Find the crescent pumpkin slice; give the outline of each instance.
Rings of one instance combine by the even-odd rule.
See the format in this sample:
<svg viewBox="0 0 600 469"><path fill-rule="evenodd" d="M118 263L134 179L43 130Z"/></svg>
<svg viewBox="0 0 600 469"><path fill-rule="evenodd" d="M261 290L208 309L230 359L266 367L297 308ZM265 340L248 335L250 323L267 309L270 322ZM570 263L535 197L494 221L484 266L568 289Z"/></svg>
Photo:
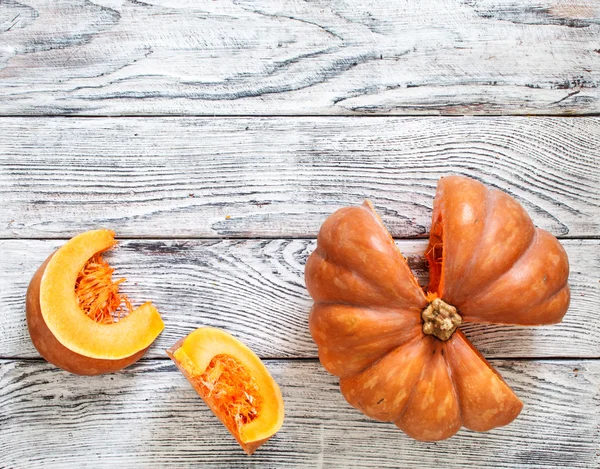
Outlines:
<svg viewBox="0 0 600 469"><path fill-rule="evenodd" d="M102 259L102 253L116 244L112 230L91 230L75 236L50 256L35 273L28 287L26 302L27 323L32 342L42 357L51 363L69 372L82 375L94 375L117 371L133 363L143 356L148 348L165 327L157 309L150 302L133 309L127 297L118 293L118 286L123 280L113 283L112 276L113 269Z"/></svg>
<svg viewBox="0 0 600 469"><path fill-rule="evenodd" d="M426 293L419 285L391 236L368 201L361 206L340 209L325 221L319 232L316 249L308 259L305 270L306 285L314 303L309 319L310 333L318 346L320 361L327 370L340 378L341 392L349 403L374 419L393 422L408 435L418 440L433 441L449 438L462 427L483 432L508 424L518 416L523 404L498 373L472 345L459 328L462 321L525 325L539 325L560 322L568 309L570 297L568 282L569 268L567 255L555 237L535 226L521 205L506 194L465 177L452 176L440 179L435 199L430 239L426 254L430 269L430 283Z"/></svg>
<svg viewBox="0 0 600 469"><path fill-rule="evenodd" d="M249 455L273 436L282 427L284 416L284 403L279 387L257 355L244 344L225 331L210 327L201 327L177 342L167 353L195 390L233 436L245 452Z"/></svg>

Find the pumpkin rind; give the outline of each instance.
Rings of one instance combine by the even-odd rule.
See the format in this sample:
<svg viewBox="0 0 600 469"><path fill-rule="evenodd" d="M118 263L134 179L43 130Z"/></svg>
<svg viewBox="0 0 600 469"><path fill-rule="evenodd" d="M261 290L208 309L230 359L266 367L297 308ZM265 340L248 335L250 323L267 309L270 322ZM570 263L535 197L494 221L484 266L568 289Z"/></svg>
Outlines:
<svg viewBox="0 0 600 469"><path fill-rule="evenodd" d="M447 361L452 374L454 387L460 403L463 425L467 428L478 431L485 431L508 424L518 416L523 406L521 402L499 375L487 362L466 338L460 330L447 345ZM486 392L472 392L473 389L484 390Z"/></svg>
<svg viewBox="0 0 600 469"><path fill-rule="evenodd" d="M468 178L453 176L440 179L434 203L433 224L441 217L444 236L444 256L442 281L437 292L438 296L459 309L465 321L526 325L540 325L560 322L567 311L570 299L568 282L569 266L566 252L556 238L544 230L535 227L526 212L516 201L506 194L494 189L487 189L483 184Z"/></svg>
<svg viewBox="0 0 600 469"><path fill-rule="evenodd" d="M201 397L237 441L247 454L251 454L259 447L271 438L282 427L284 416L284 408L283 399L279 387L257 355L249 348L230 334L220 329L209 327L202 327L194 331L184 338L180 339L174 346L167 350L167 354ZM221 354L231 357L243 365L256 381L262 399L262 405L258 417L238 430L229 423L213 404L211 400L205 398L196 378L202 375L213 358Z"/></svg>
<svg viewBox="0 0 600 469"><path fill-rule="evenodd" d="M419 380L422 372L430 357L430 342L420 335L413 340L397 347L370 366L349 377L340 379L340 387L343 394L349 403L370 417L382 421L394 421L400 418L415 386Z"/></svg>
<svg viewBox="0 0 600 469"><path fill-rule="evenodd" d="M426 298L397 247L368 201L361 206L339 209L325 221L318 235L317 248L308 260L305 269L305 275L310 294L317 303L344 303L352 305L411 308L421 310L426 304Z"/></svg>
<svg viewBox="0 0 600 469"><path fill-rule="evenodd" d="M321 303L314 306L309 317L309 324L310 330L316 342L320 344L319 353L322 365L330 372L340 377L352 376L393 349L421 334L420 327L420 318L417 310L406 310L404 314L398 314L398 310L359 307L342 304L327 304Z"/></svg>
<svg viewBox="0 0 600 469"><path fill-rule="evenodd" d="M510 423L522 410L522 402L459 330L442 339L423 333L421 314L426 306L438 298L458 309L458 320L529 325L554 323L562 319L569 305L568 260L560 243L548 233L535 227L522 207L508 195L465 177L452 176L440 180L434 205L430 242L427 251L430 268L429 295L425 295L370 203L338 210L325 221L319 233L316 250L308 259L305 271L306 285L315 302L309 318L311 334L319 349L319 357L325 369L340 377L340 388L347 401L372 418L393 422L414 439L433 441L450 437L463 426L478 431L485 431Z"/></svg>
<svg viewBox="0 0 600 469"><path fill-rule="evenodd" d="M69 241L47 259L35 273L28 287L26 302L26 317L31 340L41 356L54 365L74 374L93 375L118 371L140 359L165 326L156 308L150 303L143 304L125 318L114 324L99 324L89 317L78 307L75 292L75 277L88 259L98 252L104 251L114 245L114 234L108 230L96 230L80 234Z"/></svg>
<svg viewBox="0 0 600 469"><path fill-rule="evenodd" d="M445 349L445 343L433 338L429 338L428 348L432 354L425 363L418 381L411 391L410 396L400 416L394 423L408 435L416 439L428 441L442 440L451 437L460 429L462 423L459 403L453 385L453 379L449 372L444 355L440 353Z"/></svg>

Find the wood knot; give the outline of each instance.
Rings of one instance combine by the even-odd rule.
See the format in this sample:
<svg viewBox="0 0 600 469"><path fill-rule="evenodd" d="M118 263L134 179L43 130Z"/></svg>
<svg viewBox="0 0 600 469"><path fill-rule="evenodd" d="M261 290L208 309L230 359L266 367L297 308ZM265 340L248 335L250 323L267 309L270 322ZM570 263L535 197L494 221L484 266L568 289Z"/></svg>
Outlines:
<svg viewBox="0 0 600 469"><path fill-rule="evenodd" d="M457 313L457 308L449 304L438 298L436 298L422 311L423 327L422 329L425 334L432 335L443 341L447 341L462 322L462 317Z"/></svg>

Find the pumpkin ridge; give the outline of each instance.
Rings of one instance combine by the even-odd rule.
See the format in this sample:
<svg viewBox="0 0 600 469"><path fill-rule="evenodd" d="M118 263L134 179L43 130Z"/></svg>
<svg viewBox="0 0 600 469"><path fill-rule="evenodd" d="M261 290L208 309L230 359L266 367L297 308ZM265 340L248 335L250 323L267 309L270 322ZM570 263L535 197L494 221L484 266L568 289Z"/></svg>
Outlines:
<svg viewBox="0 0 600 469"><path fill-rule="evenodd" d="M422 374L417 384L417 390L422 390L427 394L421 394L413 391L401 416L395 423L400 429L413 438L422 441L437 441L449 438L459 431L462 424L459 405L452 388L452 378L447 369L444 354L442 354L443 346L431 338L430 347L431 353L428 361L424 364ZM433 426L431 420L422 427L424 414L437 422ZM439 414L443 410L443 414Z"/></svg>
<svg viewBox="0 0 600 469"><path fill-rule="evenodd" d="M460 337L464 342L477 356L483 363L485 363L488 368L493 371L495 375L499 378L508 386L508 385L505 381L502 376L497 370L496 368L491 365L483 355L471 342L466 336L460 329L456 331Z"/></svg>
<svg viewBox="0 0 600 469"><path fill-rule="evenodd" d="M318 301L318 306L334 306L338 305L357 308L363 308L378 313L394 312L400 315L408 315L413 314L413 308L415 315L421 318L422 308L413 305L408 307L393 307L387 308L379 305L373 306L367 306L363 304L359 304L342 301L329 300L327 301ZM389 335L394 335L391 333L379 335L379 337L386 337ZM420 325L418 329L422 331L422 319L420 319ZM427 302L425 308L430 304L429 298L425 298ZM437 296L432 298L438 298ZM312 308L310 312L312 314Z"/></svg>
<svg viewBox="0 0 600 469"><path fill-rule="evenodd" d="M408 397L402 410L399 414L397 418L393 420L394 423L399 422L407 411L409 403L411 403L419 383L422 379L431 359L431 354L430 357L426 364L423 367L419 376L410 392ZM430 340L429 344L425 344L424 347L432 348L433 344L431 340Z"/></svg>
<svg viewBox="0 0 600 469"><path fill-rule="evenodd" d="M448 355L451 351L447 345L447 342L442 344L442 354L450 380L452 386L452 390L453 394L458 406L459 413L459 417L461 424L462 428L464 421L462 413L461 401L459 393L457 389L453 374L452 368L448 359ZM452 337L448 342L454 338Z"/></svg>
<svg viewBox="0 0 600 469"><path fill-rule="evenodd" d="M367 415L365 408L367 405L362 398L362 395L354 396L354 399L348 397L346 388L347 382L362 378L363 373L367 373L378 366L381 361L387 357L400 351L399 349L409 348L416 345L421 347L420 353L427 355L431 355L428 353L423 353L424 349L428 347L428 344L419 344L421 338L417 335L408 341L390 350L362 370L351 376L340 378L340 388L344 397L351 405ZM395 422L403 412L406 405L423 374L423 369L421 369L419 376L415 381L408 394L408 398L406 399L403 407L397 411L395 417L381 418L369 415L379 421ZM370 379L377 375L376 370L371 371ZM352 386L357 385L354 382Z"/></svg>
<svg viewBox="0 0 600 469"><path fill-rule="evenodd" d="M421 327L415 328L415 332L409 336L409 338L399 343L392 345L388 350L384 351L382 356L391 352L397 348L408 344L412 342L421 336ZM347 347L343 346L333 346L328 344L326 345L321 345L321 347L325 347L332 351L338 351L338 352L347 350ZM383 334L379 335L378 338L389 338L393 337L398 334L396 331ZM377 362L382 357L378 357L375 361L368 365L359 372L363 371ZM378 355L378 352L373 354L374 355Z"/></svg>
<svg viewBox="0 0 600 469"><path fill-rule="evenodd" d="M470 316L465 316L468 318L465 322L480 324L510 325L533 326L548 325L560 323L562 319L562 317L557 320L550 322L526 324L502 321L484 321L475 319ZM535 302L528 305L531 309L542 304L550 301L559 295L565 290L570 290L569 284L565 283L555 292L551 296L543 298Z"/></svg>
<svg viewBox="0 0 600 469"><path fill-rule="evenodd" d="M538 239L538 234L539 228L535 228L534 235L531 240L526 249L522 252L520 256L516 258L507 270L497 277L491 280L472 296L469 300L474 300L488 292L492 288L495 283L499 281L508 274L509 274L514 267L529 251L535 244ZM476 322L474 321L468 321L471 322Z"/></svg>
<svg viewBox="0 0 600 469"><path fill-rule="evenodd" d="M553 299L560 294L565 290L569 290L570 293L570 287L568 281L564 284L548 297L540 299L540 300L530 305L533 307L537 306L545 302L548 302Z"/></svg>
<svg viewBox="0 0 600 469"><path fill-rule="evenodd" d="M539 305L542 303L547 302L551 300L561 293L565 288L568 288L568 283L564 283L566 284L561 285L547 297L542 297L538 299L538 300L528 305L532 308Z"/></svg>
<svg viewBox="0 0 600 469"><path fill-rule="evenodd" d="M372 203L370 200L366 199L362 205L368 209L371 213L382 229L387 235L392 242L395 251L398 256L402 261L407 270L410 274L409 279L414 286L422 293L423 298L427 297L423 289L419 283L414 273L408 264L407 260L406 260L398 246L397 246L393 237L383 222L383 221L379 214L376 212Z"/></svg>
<svg viewBox="0 0 600 469"><path fill-rule="evenodd" d="M343 306L339 305L327 306L320 303L314 305L309 316L309 330L319 350L319 358L324 367L332 374L341 377L347 377L361 372L395 349L405 345L421 335L421 321L416 308L414 314L397 314L397 310L389 309L381 315L361 306ZM345 308L366 311L363 315L359 316L361 322L357 325L355 321L349 322L344 320L351 311L344 311ZM331 331L339 331L336 335L336 340L329 340L321 334L323 330ZM352 355L352 359L342 362L331 360L333 356L347 356ZM356 335L356 327L364 333L368 333L369 338L361 338ZM386 334L380 334L380 328L385 326Z"/></svg>
<svg viewBox="0 0 600 469"><path fill-rule="evenodd" d="M477 359L477 363L483 364L485 370L493 375L502 387L502 395L498 401L496 393L489 389L488 399L493 397L497 402L501 402L508 407L495 415L487 416L487 422L482 412L486 410L487 405L481 408L479 404L467 395L472 391L463 383L463 390L466 394L458 392L456 381L452 381L458 396L459 407L463 424L466 428L476 431L488 431L494 428L506 425L516 418L522 409L523 404L515 393L502 376L473 345L460 330L457 339L449 344L447 361L449 362L451 371L456 372L459 377L464 374L464 371L453 369L463 363L470 364L472 359ZM475 414L475 420L484 419L474 424L473 416L466 415L467 410ZM483 372L478 372L476 376L481 377ZM469 357L465 358L465 352L469 352ZM498 420L499 415L505 417Z"/></svg>
<svg viewBox="0 0 600 469"><path fill-rule="evenodd" d="M492 205L490 202L490 197L494 195L494 191L486 187L485 198L483 202L485 205L485 214L483 222L484 228L481 234L482 239L491 225L488 223L488 219L494 211L491 209ZM468 270L463 273L463 278L468 278L468 276L472 275L474 270L476 266L475 262L471 262L468 268ZM475 249L472 253L472 258L475 259L481 250L481 244L478 244ZM443 277L443 268L445 257L443 257L442 260L441 272L442 272L441 276ZM444 240L443 234L447 230L443 229L442 234L442 244ZM440 208L440 212L443 214L444 210ZM440 279L440 285L444 286L443 283ZM442 216L442 221L446 218ZM512 265L507 269L508 271L512 266ZM439 293L442 293L441 288Z"/></svg>
<svg viewBox="0 0 600 469"><path fill-rule="evenodd" d="M371 287L371 288L382 296L386 297L390 297L390 292L384 289L377 283L375 283L366 277L361 273L346 266L341 263L327 260L326 256L319 254L317 256L321 258L323 263L327 263L352 274L352 275ZM397 247L394 243L400 259L402 260L410 274L413 283L421 294L424 300L426 300L425 293L418 283L414 274L408 265L406 261ZM412 305L409 301L400 302L397 292L393 291L394 297L390 298L393 304L399 307L409 307ZM346 304L350 306L365 306L364 304L356 303L352 303L344 301L337 301L333 300L329 301L324 301L319 299L318 303L329 303Z"/></svg>
<svg viewBox="0 0 600 469"><path fill-rule="evenodd" d="M426 366L423 366L419 378L415 382L410 391L409 396L404 405L400 411L395 418L389 421L395 422L399 421L405 413L409 403L411 400L419 383L423 377ZM407 346L413 342L418 340L423 337L418 335L410 341L397 347L398 348L405 346ZM423 347L426 348L431 344L425 344ZM382 356L380 360L384 357Z"/></svg>
<svg viewBox="0 0 600 469"><path fill-rule="evenodd" d="M375 290L380 294L387 296L387 292L383 290L379 285L369 280L362 274L358 272L353 270L342 264L335 263L337 267L351 273L355 277L359 279L370 286L374 290ZM326 256L321 256L323 263L327 263L330 265L334 265L333 261L327 260ZM353 304L349 302L343 302L348 304L350 306L365 306L360 304Z"/></svg>
<svg viewBox="0 0 600 469"><path fill-rule="evenodd" d="M548 297L544 297L537 301L528 305L531 309L543 303L548 302L553 299L560 294L566 289L570 289L568 283L566 283ZM467 322L482 324L510 325L515 325L515 323L511 322L496 321L492 322L488 321L479 321L471 319L470 318ZM542 325L546 325L555 324L561 322L561 318L557 321L551 322L545 322L541 324L534 324L537 326Z"/></svg>

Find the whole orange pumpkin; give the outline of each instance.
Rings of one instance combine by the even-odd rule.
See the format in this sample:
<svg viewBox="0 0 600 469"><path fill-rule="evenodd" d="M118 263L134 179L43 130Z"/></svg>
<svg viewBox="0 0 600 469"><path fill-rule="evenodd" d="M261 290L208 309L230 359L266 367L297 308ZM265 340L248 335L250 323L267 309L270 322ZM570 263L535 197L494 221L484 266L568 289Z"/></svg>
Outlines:
<svg viewBox="0 0 600 469"><path fill-rule="evenodd" d="M521 205L506 194L465 177L452 176L440 179L435 197L430 240L426 254L430 267L430 283L426 293L419 285L399 250L370 203L338 210L325 221L318 235L317 247L307 261L305 274L308 291L315 301L309 320L311 334L318 346L320 361L327 370L340 378L341 391L349 403L374 419L393 422L408 435L418 440L431 441L449 438L463 426L476 431L485 431L510 423L522 410L522 402L457 327L462 321L527 325L536 325L560 322L569 305L568 258L560 243L546 231L536 228Z"/></svg>

